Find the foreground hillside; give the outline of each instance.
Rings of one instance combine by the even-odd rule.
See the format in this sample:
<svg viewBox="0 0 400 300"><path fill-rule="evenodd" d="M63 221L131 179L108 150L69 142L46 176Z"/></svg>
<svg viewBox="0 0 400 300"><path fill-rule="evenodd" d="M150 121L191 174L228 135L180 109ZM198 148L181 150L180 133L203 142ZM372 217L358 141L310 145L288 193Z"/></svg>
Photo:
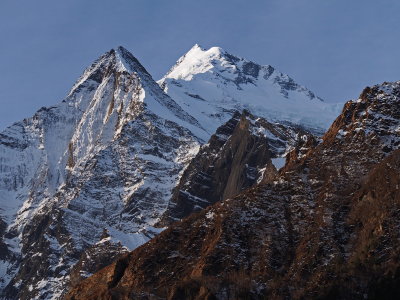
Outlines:
<svg viewBox="0 0 400 300"><path fill-rule="evenodd" d="M74 287L66 298L71 299L289 299L396 299L400 293L399 263L400 249L399 229L400 225L400 153L398 149L400 144L400 82L379 85L365 89L358 100L346 103L342 112L324 136L322 142L305 153L294 149L287 157L286 165L276 177L259 184L237 196L218 203L173 225L151 241L128 254Z"/></svg>

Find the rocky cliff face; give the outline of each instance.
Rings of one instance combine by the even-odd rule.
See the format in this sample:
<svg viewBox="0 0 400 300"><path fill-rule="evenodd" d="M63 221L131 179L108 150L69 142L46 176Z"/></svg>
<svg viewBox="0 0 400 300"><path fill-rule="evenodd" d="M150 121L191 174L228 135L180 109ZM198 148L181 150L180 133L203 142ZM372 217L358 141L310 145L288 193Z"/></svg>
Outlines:
<svg viewBox="0 0 400 300"><path fill-rule="evenodd" d="M121 299L143 298L192 299L288 299L382 299L399 296L399 268L399 188L400 98L400 82L384 84L365 89L358 100L348 102L339 116L317 146L302 153L293 151L288 162L275 179L256 186L235 197L218 203L173 225L154 239L82 282L68 294L67 299L108 299L114 297Z"/></svg>
<svg viewBox="0 0 400 300"><path fill-rule="evenodd" d="M0 297L7 299L58 299L69 287L107 265L117 257L126 253L144 243L164 229L155 226L175 200L170 201L177 189L182 174L203 144L211 137L215 129L231 118L235 110L247 107L244 97L235 99L231 107L227 97L222 100L227 106L223 117L204 119L204 110L196 110L202 102L207 108L211 103L193 95L180 104L167 95L133 56L121 46L106 53L85 70L63 102L55 106L41 109L31 118L15 123L0 134ZM223 143L226 149L214 159L209 156L210 162L202 161L204 169L216 164L220 170L209 174L217 179L226 176L220 188L216 189L210 202L236 193L262 179L257 169L261 170L265 161L271 169L270 159L281 155L288 149L297 133L296 126L270 123L257 117L246 117L232 133L232 137ZM291 81L293 89L283 99L290 101L300 94L320 102L312 93ZM239 73L245 79L235 82L235 88L240 91L248 82L253 71L243 65ZM211 141L211 150L202 149L207 155L216 152L216 134ZM194 76L199 72L189 68L185 72ZM191 183L194 173L186 172L186 177ZM271 99L267 89L262 89L265 98ZM302 117L297 124L304 126ZM219 103L219 113L223 104ZM211 128L207 120L212 120ZM229 172L224 171L224 163Z"/></svg>
<svg viewBox="0 0 400 300"><path fill-rule="evenodd" d="M225 124L219 127L208 143L203 146L184 171L179 183L174 190L169 206L164 216L164 223L168 224L168 220L178 220L219 201L235 196L245 189L274 177L278 169L283 166L286 154L298 147L299 143L314 138L312 134L293 124L282 125L278 123L271 123L262 118L257 118L246 111L241 114L237 113Z"/></svg>

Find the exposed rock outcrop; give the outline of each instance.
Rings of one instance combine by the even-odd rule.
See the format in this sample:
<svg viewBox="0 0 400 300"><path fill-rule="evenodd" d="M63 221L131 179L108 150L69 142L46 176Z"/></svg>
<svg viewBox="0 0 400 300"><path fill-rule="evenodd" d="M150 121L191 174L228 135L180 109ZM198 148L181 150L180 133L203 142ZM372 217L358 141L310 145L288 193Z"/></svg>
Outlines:
<svg viewBox="0 0 400 300"><path fill-rule="evenodd" d="M218 128L207 144L201 147L197 155L193 158L183 174L178 185L174 190L169 206L163 218L164 224L171 220L179 220L214 203L235 196L244 190L258 183L273 179L277 173L277 169L281 167L280 163L284 162L286 154L291 151L298 151L305 148L305 141L317 140L314 136L300 127L293 124L287 124L271 123L262 118L257 118L245 111L241 114L237 113L225 124Z"/></svg>

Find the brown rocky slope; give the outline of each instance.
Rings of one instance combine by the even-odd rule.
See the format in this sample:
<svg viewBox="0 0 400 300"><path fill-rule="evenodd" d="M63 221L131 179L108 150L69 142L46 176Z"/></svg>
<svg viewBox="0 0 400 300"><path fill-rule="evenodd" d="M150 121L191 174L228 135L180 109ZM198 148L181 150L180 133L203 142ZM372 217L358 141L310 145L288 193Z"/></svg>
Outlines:
<svg viewBox="0 0 400 300"><path fill-rule="evenodd" d="M288 162L276 178L252 188L233 198L218 203L173 225L154 239L75 286L65 298L70 299L353 299L388 299L398 297L400 290L400 238L399 234L400 220L400 154L398 150L400 142L400 82L384 84L365 89L359 100L346 103L342 113L336 120L323 138L323 142L303 155L299 155L294 151L288 155Z"/></svg>

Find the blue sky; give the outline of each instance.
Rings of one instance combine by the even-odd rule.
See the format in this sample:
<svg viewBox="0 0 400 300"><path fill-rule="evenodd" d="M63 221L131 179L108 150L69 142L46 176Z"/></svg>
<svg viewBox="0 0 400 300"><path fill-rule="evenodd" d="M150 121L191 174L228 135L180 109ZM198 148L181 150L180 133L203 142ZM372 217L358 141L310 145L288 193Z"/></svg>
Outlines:
<svg viewBox="0 0 400 300"><path fill-rule="evenodd" d="M70 0L66 1L42 0L1 0L0 5L0 129L22 118L31 116L38 108L55 104L61 101L85 67L103 53L118 45L123 45L138 58L155 79L159 79L177 59L197 42L204 47L219 46L232 53L263 64L270 64L312 90L327 101L343 102L358 95L365 86L387 81L400 80L399 42L400 24L400 0L263 0L167 0Z"/></svg>

